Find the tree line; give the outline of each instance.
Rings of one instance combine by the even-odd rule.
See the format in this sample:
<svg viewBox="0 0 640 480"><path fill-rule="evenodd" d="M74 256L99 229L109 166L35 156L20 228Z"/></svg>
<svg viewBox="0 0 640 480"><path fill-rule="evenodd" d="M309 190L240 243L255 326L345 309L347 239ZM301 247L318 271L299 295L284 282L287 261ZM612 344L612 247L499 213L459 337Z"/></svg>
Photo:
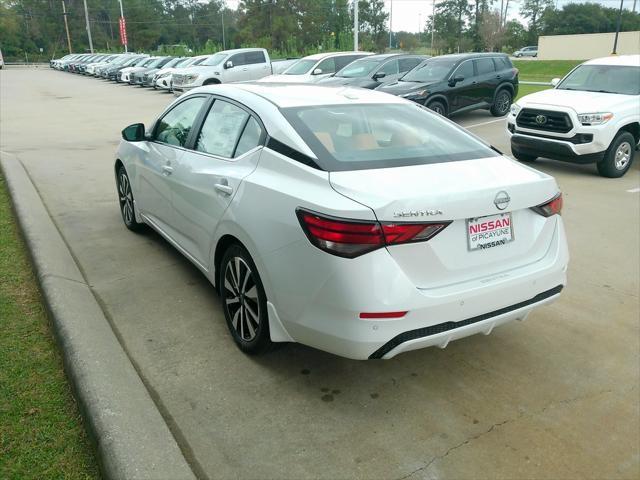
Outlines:
<svg viewBox="0 0 640 480"><path fill-rule="evenodd" d="M123 0L130 51L137 51L198 54L214 52L226 48L257 46L269 49L274 57L297 56L320 51L353 49L353 0L241 0L237 9L228 9L223 0ZM567 4L561 9L554 8L553 0L523 0L518 11L528 24L509 18L515 8L511 0L442 0L436 4L435 17L428 17L422 33L394 32L390 38L388 28L388 15L384 8L384 0L359 0L360 49L371 51L383 51L390 46L412 51L428 51L433 46L434 54L459 51L509 50L536 43L539 35L607 32L615 30L618 12L616 8L608 8L596 3ZM86 52L89 46L85 23L83 0L0 0L0 47L8 60L42 60L67 53L62 1L65 5L73 52ZM120 16L119 0L86 0L94 48L100 51L124 51L120 42L118 20ZM622 31L640 30L640 15L625 9L622 19Z"/></svg>

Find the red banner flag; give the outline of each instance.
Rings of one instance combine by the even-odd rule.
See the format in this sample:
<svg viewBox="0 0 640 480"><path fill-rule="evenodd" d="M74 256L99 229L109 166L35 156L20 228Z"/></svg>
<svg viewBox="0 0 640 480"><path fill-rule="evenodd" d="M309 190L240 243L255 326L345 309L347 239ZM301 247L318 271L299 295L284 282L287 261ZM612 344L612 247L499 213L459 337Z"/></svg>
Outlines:
<svg viewBox="0 0 640 480"><path fill-rule="evenodd" d="M120 37L122 46L123 45L127 45L128 44L127 40L126 23L125 18L120 16L119 21Z"/></svg>

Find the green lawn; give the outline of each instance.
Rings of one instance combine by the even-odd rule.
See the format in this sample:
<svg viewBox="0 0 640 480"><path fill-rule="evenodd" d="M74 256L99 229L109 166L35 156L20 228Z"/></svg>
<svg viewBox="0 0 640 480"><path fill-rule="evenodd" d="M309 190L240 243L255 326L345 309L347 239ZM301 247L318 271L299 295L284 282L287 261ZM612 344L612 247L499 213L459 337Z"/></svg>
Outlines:
<svg viewBox="0 0 640 480"><path fill-rule="evenodd" d="M17 230L6 189L4 178L0 174L0 479L91 479L100 477L94 449L87 437L75 402L63 371L61 357L54 340L25 248Z"/></svg>
<svg viewBox="0 0 640 480"><path fill-rule="evenodd" d="M566 75L569 71L577 65L584 62L584 60L513 60L513 64L519 71L519 79L522 81L532 81L549 82L556 77L561 78Z"/></svg>
<svg viewBox="0 0 640 480"><path fill-rule="evenodd" d="M526 85L520 84L518 90L518 94L516 98L516 100L526 95L539 91L551 88L552 87L546 86L530 85Z"/></svg>

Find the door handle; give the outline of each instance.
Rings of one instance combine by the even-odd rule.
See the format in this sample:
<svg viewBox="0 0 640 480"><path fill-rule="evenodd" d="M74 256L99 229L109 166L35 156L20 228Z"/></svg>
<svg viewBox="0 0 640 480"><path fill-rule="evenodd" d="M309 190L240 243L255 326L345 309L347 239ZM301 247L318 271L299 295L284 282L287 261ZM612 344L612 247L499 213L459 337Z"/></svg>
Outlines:
<svg viewBox="0 0 640 480"><path fill-rule="evenodd" d="M230 186L225 184L217 183L215 185L214 183L214 188L219 192L226 195L231 195L233 192L233 188Z"/></svg>
<svg viewBox="0 0 640 480"><path fill-rule="evenodd" d="M167 175L171 175L173 172L173 167L172 167L168 165L164 165L162 168L163 174L169 176Z"/></svg>
<svg viewBox="0 0 640 480"><path fill-rule="evenodd" d="M478 82L477 81L473 81L472 84L472 85L476 85Z"/></svg>
<svg viewBox="0 0 640 480"><path fill-rule="evenodd" d="M497 79L501 79L501 75L497 75L496 77Z"/></svg>

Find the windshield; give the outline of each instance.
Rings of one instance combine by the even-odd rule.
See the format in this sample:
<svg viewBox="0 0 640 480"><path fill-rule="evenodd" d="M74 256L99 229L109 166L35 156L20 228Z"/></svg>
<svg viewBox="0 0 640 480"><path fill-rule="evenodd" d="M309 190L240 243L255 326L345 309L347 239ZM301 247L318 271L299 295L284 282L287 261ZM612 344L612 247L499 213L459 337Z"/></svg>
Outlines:
<svg viewBox="0 0 640 480"><path fill-rule="evenodd" d="M148 66L150 68L155 68L164 63L167 61L166 58L157 58L151 63L144 66Z"/></svg>
<svg viewBox="0 0 640 480"><path fill-rule="evenodd" d="M456 63L456 60L446 59L430 59L409 72L400 79L401 81L420 82L432 82L444 80Z"/></svg>
<svg viewBox="0 0 640 480"><path fill-rule="evenodd" d="M175 58L171 60L164 65L164 68L171 68L175 66L177 66L186 61L186 59L180 58Z"/></svg>
<svg viewBox="0 0 640 480"><path fill-rule="evenodd" d="M490 157L497 155L491 149L458 127L449 123L420 105L412 104L358 104L288 108L281 111L318 158L318 164L325 171L339 171L395 167L467 160Z"/></svg>
<svg viewBox="0 0 640 480"><path fill-rule="evenodd" d="M317 60L301 59L292 65L282 73L288 75L302 75L308 73L313 66L317 63Z"/></svg>
<svg viewBox="0 0 640 480"><path fill-rule="evenodd" d="M207 58L203 61L202 62L194 63L194 65L211 66L215 66L219 64L226 58L227 58L227 54L218 53L216 54L211 56Z"/></svg>
<svg viewBox="0 0 640 480"><path fill-rule="evenodd" d="M610 93L629 95L640 95L640 66L585 65L581 65L575 69L566 77L562 81L556 88L560 90L574 90Z"/></svg>
<svg viewBox="0 0 640 480"><path fill-rule="evenodd" d="M365 59L360 59L362 60L357 60L348 65L338 72L336 73L335 77L350 78L354 78L367 76L371 72L381 63L380 61Z"/></svg>

